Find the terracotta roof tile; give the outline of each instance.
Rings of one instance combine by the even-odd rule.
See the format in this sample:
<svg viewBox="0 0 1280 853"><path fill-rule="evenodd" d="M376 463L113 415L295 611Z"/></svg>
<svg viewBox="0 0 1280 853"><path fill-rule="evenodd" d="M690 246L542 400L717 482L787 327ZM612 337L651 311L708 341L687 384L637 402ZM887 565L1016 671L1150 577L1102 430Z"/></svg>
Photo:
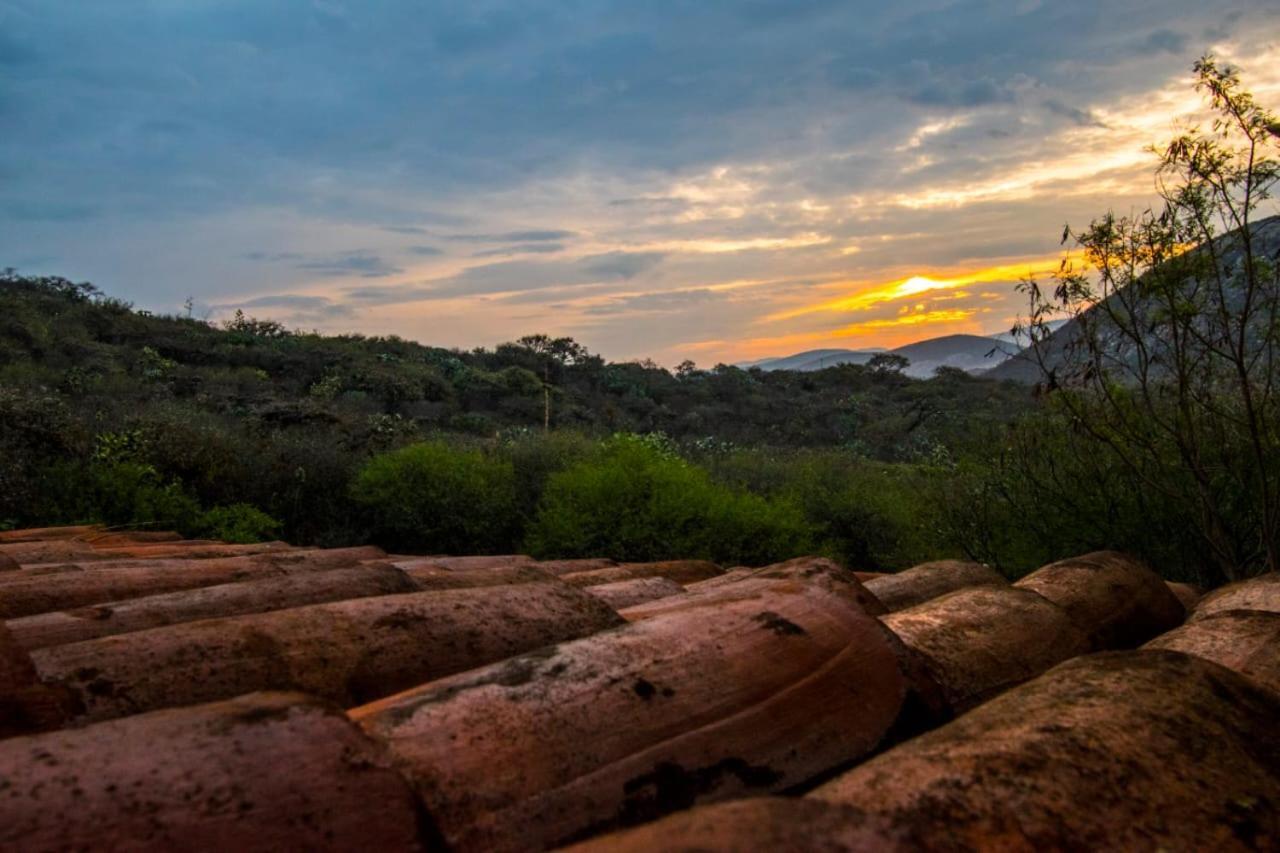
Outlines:
<svg viewBox="0 0 1280 853"><path fill-rule="evenodd" d="M587 593L555 583L413 593L360 599L219 619L209 619L36 650L31 654L41 678L69 692L76 699L78 721L109 719L153 709L218 699L256 690L299 689L347 707L534 648L600 631L621 621L614 611Z"/></svg>
<svg viewBox="0 0 1280 853"><path fill-rule="evenodd" d="M424 590L468 588L553 581L556 577L532 563L503 565L482 568L460 569L447 569L432 565L408 565L402 570Z"/></svg>
<svg viewBox="0 0 1280 853"><path fill-rule="evenodd" d="M565 582L575 586L592 586L619 581L652 577L662 577L681 584L685 584L708 580L722 575L725 571L715 563L702 560L673 560L669 561L642 563L630 563L587 571L567 573L560 576Z"/></svg>
<svg viewBox="0 0 1280 853"><path fill-rule="evenodd" d="M1009 581L993 569L981 563L953 560L944 560L918 565L898 573L881 576L865 581L865 585L884 605L890 612L908 608L953 591L967 587L982 586L1008 586Z"/></svg>
<svg viewBox="0 0 1280 853"><path fill-rule="evenodd" d="M751 801L699 808L622 834L598 838L574 849L580 851L674 850L1080 850L1099 849L1242 850L1274 848L1280 836L1280 748L1280 699L1237 673L1197 658L1168 651L1144 650L1091 655L1075 659L931 732L903 743L822 786L803 799Z"/></svg>
<svg viewBox="0 0 1280 853"><path fill-rule="evenodd" d="M1144 648L1169 649L1213 661L1242 674L1280 695L1280 613L1266 611L1228 610L1208 614L1151 641Z"/></svg>
<svg viewBox="0 0 1280 853"><path fill-rule="evenodd" d="M852 572L825 558L805 557L762 568L721 568L696 560L620 565L609 559L536 561L524 555L388 557L379 548L324 550L177 541L167 532L109 532L89 527L0 533L0 552L23 564L0 576L0 706L0 849L96 847L259 849L538 849L581 840L583 850L887 850L1001 848L1263 849L1280 844L1280 583L1269 575L1209 593L1165 581L1131 557L1104 551L1048 565L1011 586L987 566L946 560L887 576ZM354 726L323 701L353 708ZM320 698L254 692L298 688ZM1136 652L1085 654L1145 643Z"/></svg>
<svg viewBox="0 0 1280 853"><path fill-rule="evenodd" d="M167 593L93 605L77 609L44 613L12 620L7 623L17 641L28 650L76 642L202 619L258 613L318 603L417 591L420 586L406 574L388 565L369 565L340 569L325 569Z"/></svg>
<svg viewBox="0 0 1280 853"><path fill-rule="evenodd" d="M448 842L458 850L540 849L613 826L646 820L700 802L792 787L870 752L885 738L902 710L907 689L896 648L886 630L851 599L816 584L794 583L756 590L752 596L674 612L440 681L350 712L367 731L386 742Z"/></svg>
<svg viewBox="0 0 1280 853"><path fill-rule="evenodd" d="M39 613L76 608L166 592L210 586L259 577L353 566L381 552L377 549L361 549L295 551L203 560L156 559L105 564L73 564L56 568L29 568L0 576L0 619L14 619Z"/></svg>
<svg viewBox="0 0 1280 853"><path fill-rule="evenodd" d="M1182 605L1159 576L1140 561L1116 552L1095 552L1084 556L1053 563L1035 571L1018 581L1014 586L1036 592L1065 609L1070 618L1089 638L1095 649L1132 648L1181 623L1185 613Z"/></svg>
<svg viewBox="0 0 1280 853"><path fill-rule="evenodd" d="M685 588L671 579L660 577L644 577L585 587L586 591L615 609L622 609L661 599L685 595Z"/></svg>
<svg viewBox="0 0 1280 853"><path fill-rule="evenodd" d="M84 728L0 741L0 764L5 782L0 804L0 849L13 850L165 849L170 850L415 850L419 844L418 811L408 786L390 766L379 745L368 740L337 711L302 695L254 694L212 704L156 712Z"/></svg>
<svg viewBox="0 0 1280 853"><path fill-rule="evenodd" d="M1190 618L1195 619L1203 618L1215 613L1233 610L1256 610L1272 612L1280 612L1280 574L1268 573L1254 578L1225 586L1203 597L1193 609Z"/></svg>
<svg viewBox="0 0 1280 853"><path fill-rule="evenodd" d="M878 616L886 611L882 604L859 582L854 574L825 558L806 557L756 569L736 569L717 577L687 585L688 596L666 598L624 609L622 615L633 622L669 612L754 596L762 589L786 589L801 585L817 585L846 597L867 613Z"/></svg>
<svg viewBox="0 0 1280 853"><path fill-rule="evenodd" d="M961 590L882 617L882 621L918 656L941 689L948 713L955 715L1068 659L1089 651L1089 640L1061 608L1029 590L995 586L980 586Z"/></svg>

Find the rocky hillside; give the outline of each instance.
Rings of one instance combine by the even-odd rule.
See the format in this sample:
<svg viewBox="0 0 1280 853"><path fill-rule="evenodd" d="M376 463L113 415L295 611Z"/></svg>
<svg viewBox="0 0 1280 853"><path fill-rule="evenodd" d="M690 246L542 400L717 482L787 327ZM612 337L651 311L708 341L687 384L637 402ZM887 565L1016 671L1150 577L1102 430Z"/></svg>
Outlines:
<svg viewBox="0 0 1280 853"><path fill-rule="evenodd" d="M1054 328L1046 339L1034 348L1026 347L1002 363L991 368L984 375L993 379L1033 383L1042 379L1041 359L1046 369L1053 370L1066 364L1071 346L1080 339L1081 329L1079 321L1072 320ZM1252 228L1254 252L1270 259L1274 265L1280 266L1280 214L1253 223ZM1224 235L1216 240L1222 266L1228 269L1238 268L1243 259L1239 241L1231 235ZM1159 349L1164 344L1154 335L1148 343L1152 348ZM1239 308L1228 302L1228 310ZM1094 308L1090 313L1095 314L1102 309Z"/></svg>

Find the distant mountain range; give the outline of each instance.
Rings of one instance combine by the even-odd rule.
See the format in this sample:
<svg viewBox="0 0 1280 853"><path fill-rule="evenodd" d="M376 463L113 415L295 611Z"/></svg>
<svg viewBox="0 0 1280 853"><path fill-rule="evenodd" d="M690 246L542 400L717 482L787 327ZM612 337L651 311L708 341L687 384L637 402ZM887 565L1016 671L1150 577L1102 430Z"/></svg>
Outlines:
<svg viewBox="0 0 1280 853"><path fill-rule="evenodd" d="M958 334L923 340L894 349L817 349L777 358L771 358L739 365L745 368L758 368L765 371L784 370L803 372L814 371L843 364L866 364L875 355L887 352L908 358L909 364L904 373L919 378L931 376L938 367L945 366L976 373L988 370L1002 363L1018 350L1017 346L999 337Z"/></svg>

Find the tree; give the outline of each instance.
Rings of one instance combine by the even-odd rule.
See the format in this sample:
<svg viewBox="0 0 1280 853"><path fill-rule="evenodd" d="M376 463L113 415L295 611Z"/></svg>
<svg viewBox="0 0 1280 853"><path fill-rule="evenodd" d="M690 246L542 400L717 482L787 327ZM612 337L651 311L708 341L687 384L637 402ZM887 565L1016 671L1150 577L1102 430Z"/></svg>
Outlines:
<svg viewBox="0 0 1280 853"><path fill-rule="evenodd" d="M549 431L551 419L552 378L553 368L558 375L564 367L586 362L592 359L592 355L585 347L569 337L553 338L543 333L521 337L515 344L505 344L499 347L499 353L521 351L532 356L543 379L543 398L544 402L543 421L544 431Z"/></svg>
<svg viewBox="0 0 1280 853"><path fill-rule="evenodd" d="M678 364L675 370L675 374L678 378L684 380L696 376L699 372L696 363L691 360L687 359Z"/></svg>
<svg viewBox="0 0 1280 853"><path fill-rule="evenodd" d="M1206 94L1215 116L1209 128L1190 127L1158 151L1157 186L1161 204L1132 217L1108 213L1082 230L1065 229L1062 241L1074 247L1046 290L1030 279L1023 283L1031 314L1018 330L1029 335L1045 388L1071 427L1120 467L1130 488L1169 503L1183 513L1198 552L1227 580L1261 570L1280 571L1280 415L1276 394L1276 357L1280 339L1280 219L1258 220L1280 173L1274 154L1280 137L1280 124L1243 89L1237 72L1206 55L1195 64L1198 91ZM1063 316L1070 322L1053 333L1048 322Z"/></svg>
<svg viewBox="0 0 1280 853"><path fill-rule="evenodd" d="M877 354L871 357L867 364L872 371L879 374L900 374L910 366L910 360L906 357L899 354L885 352Z"/></svg>

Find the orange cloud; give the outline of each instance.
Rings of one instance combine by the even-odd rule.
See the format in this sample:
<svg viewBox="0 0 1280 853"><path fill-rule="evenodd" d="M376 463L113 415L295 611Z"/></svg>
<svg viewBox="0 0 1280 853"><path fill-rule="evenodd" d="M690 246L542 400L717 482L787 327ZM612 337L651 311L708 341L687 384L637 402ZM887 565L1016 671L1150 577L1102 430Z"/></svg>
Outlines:
<svg viewBox="0 0 1280 853"><path fill-rule="evenodd" d="M756 338L740 341L711 340L679 345L676 350L689 353L731 351L733 360L751 359L781 355L836 342L847 344L854 349L864 346L894 347L923 338L963 332L978 333L980 329L974 318L980 313L979 309L957 308L957 309L908 311L895 317L860 321L835 330ZM874 341L849 341L845 340L875 333Z"/></svg>
<svg viewBox="0 0 1280 853"><path fill-rule="evenodd" d="M925 275L916 275L897 281L871 286L855 294L777 313L766 317L765 321L780 321L816 313L847 313L863 311L878 305L916 297L922 294L936 294L940 291L952 291L974 284L1019 280L1028 276L1044 276L1056 271L1062 259L1061 254L1048 258L1039 258L1021 262L965 271L935 272Z"/></svg>
<svg viewBox="0 0 1280 853"><path fill-rule="evenodd" d="M852 324L834 333L832 337L852 337L867 331L907 326L911 327L925 325L950 324L967 320L978 313L977 309L946 309L944 310L924 310L901 314L894 318L870 320Z"/></svg>

